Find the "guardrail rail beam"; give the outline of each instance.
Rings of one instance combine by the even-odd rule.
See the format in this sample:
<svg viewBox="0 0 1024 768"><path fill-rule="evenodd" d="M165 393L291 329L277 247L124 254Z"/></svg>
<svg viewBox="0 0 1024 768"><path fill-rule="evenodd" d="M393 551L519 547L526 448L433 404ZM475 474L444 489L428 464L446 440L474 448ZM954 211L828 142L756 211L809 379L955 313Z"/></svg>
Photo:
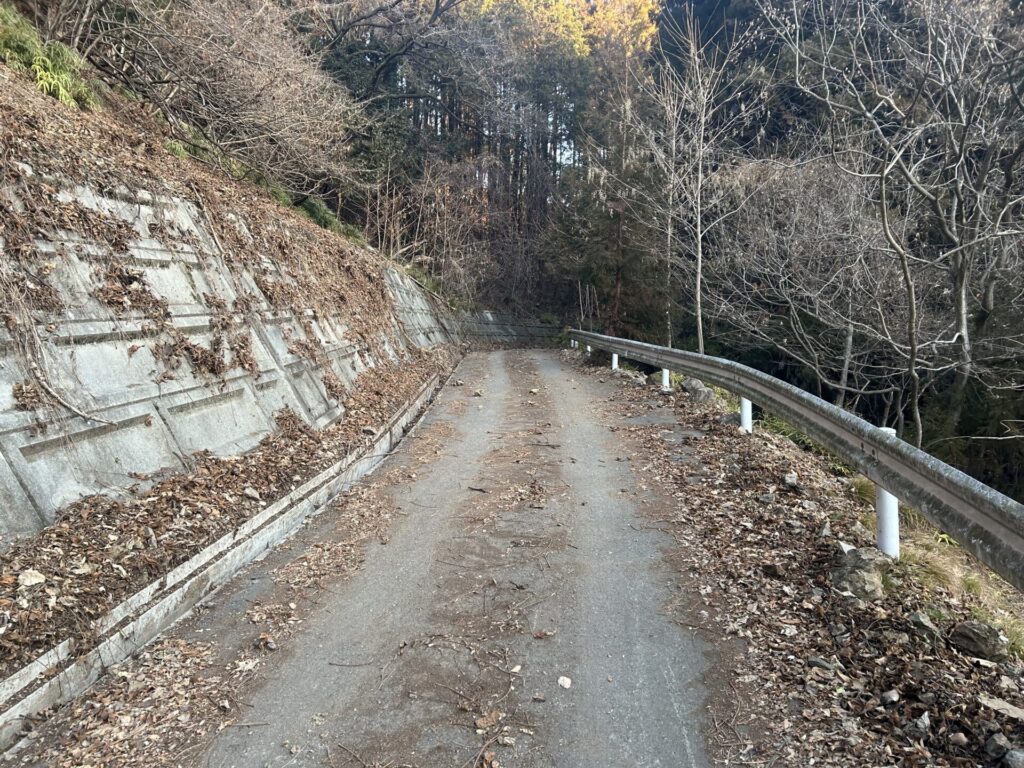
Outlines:
<svg viewBox="0 0 1024 768"><path fill-rule="evenodd" d="M727 390L780 417L868 477L887 493L920 511L932 523L955 538L970 553L1017 588L1024 590L1024 506L951 466L862 419L795 386L757 370L729 360L573 329L569 336L588 345L622 357L662 369L662 384L667 384L670 369Z"/></svg>

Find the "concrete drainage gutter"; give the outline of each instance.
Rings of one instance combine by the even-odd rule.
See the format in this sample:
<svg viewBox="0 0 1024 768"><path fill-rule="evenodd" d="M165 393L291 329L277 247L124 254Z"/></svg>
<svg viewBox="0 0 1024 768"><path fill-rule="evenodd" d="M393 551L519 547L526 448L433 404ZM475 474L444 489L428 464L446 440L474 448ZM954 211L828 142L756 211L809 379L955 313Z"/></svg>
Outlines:
<svg viewBox="0 0 1024 768"><path fill-rule="evenodd" d="M128 658L225 584L242 568L293 534L298 528L359 479L371 472L406 434L431 401L442 383L436 373L423 385L418 394L377 431L373 442L350 454L271 505L182 564L119 604L92 625L98 643L85 656L75 657L71 641L66 640L0 682L0 748L6 748L18 739L24 719L76 699L112 666Z"/></svg>

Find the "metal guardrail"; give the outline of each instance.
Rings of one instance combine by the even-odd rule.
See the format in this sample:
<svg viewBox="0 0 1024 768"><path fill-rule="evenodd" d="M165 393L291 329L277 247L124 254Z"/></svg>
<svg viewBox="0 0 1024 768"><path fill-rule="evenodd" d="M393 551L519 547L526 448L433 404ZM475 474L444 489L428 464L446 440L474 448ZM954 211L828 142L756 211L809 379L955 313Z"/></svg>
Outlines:
<svg viewBox="0 0 1024 768"><path fill-rule="evenodd" d="M568 336L579 343L636 361L687 374L735 393L782 418L857 469L881 487L919 511L934 524L951 535L975 557L1019 589L1024 590L1024 506L884 430L797 387L755 369L728 360L572 329Z"/></svg>

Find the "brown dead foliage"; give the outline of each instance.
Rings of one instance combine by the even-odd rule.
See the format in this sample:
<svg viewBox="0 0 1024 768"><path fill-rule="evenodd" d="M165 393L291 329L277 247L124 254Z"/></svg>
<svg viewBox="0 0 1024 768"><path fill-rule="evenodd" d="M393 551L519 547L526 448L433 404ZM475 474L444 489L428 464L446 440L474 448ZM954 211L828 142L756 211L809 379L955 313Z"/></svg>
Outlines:
<svg viewBox="0 0 1024 768"><path fill-rule="evenodd" d="M169 315L167 302L153 294L142 272L118 263L109 263L104 270L98 272L99 287L96 291L97 298L120 315L139 312L149 318L162 319Z"/></svg>
<svg viewBox="0 0 1024 768"><path fill-rule="evenodd" d="M347 390L343 383L333 371L329 369L325 369L322 375L322 379L327 395L332 399L336 401L341 401L345 398Z"/></svg>
<svg viewBox="0 0 1024 768"><path fill-rule="evenodd" d="M167 303L147 289L139 271L129 266L129 247L138 235L129 223L62 198L54 180L100 190L117 197L139 188L163 198L179 198L195 202L201 213L199 224L208 228L236 283L239 298L230 311L214 301L212 313L244 315L254 304L245 276L250 274L272 308L302 313L312 310L317 317L342 317L352 342L384 359L382 341L393 333L392 303L383 278L381 263L371 254L273 201L265 191L232 179L191 159L179 159L165 149L166 134L139 105L114 98L104 111L86 112L69 109L38 92L0 63L0 207L0 234L8 259L0 270L0 297L6 307L53 311L62 306L57 293L46 279L55 255L39 251L37 241L67 239L105 244L109 255L88 255L99 263L96 296L120 315L163 321L168 314ZM187 241L204 258L204 245L178 231L172 218L149 228L153 237L174 236ZM230 338L227 344L239 352L227 365L250 363L242 342ZM196 360L208 370L219 367L197 350L181 350L188 361ZM7 323L16 332L25 326L26 317ZM161 321L155 330L164 334L170 327Z"/></svg>
<svg viewBox="0 0 1024 768"><path fill-rule="evenodd" d="M175 329L170 329L166 335L170 337L165 341L154 344L152 349L154 358L162 363L165 368L157 381L168 380L174 378L174 374L184 362L188 362L192 370L200 374L215 377L222 377L235 363L227 357L228 343L222 333L216 332L212 337L209 346L204 346L191 340L187 335Z"/></svg>
<svg viewBox="0 0 1024 768"><path fill-rule="evenodd" d="M278 416L278 431L264 439L257 449L244 456L220 458L204 451L191 457L192 470L168 477L121 500L95 494L65 508L56 523L0 556L0 610L8 617L0 641L0 676L5 676L66 638L74 638L77 654L87 649L92 641L91 623L123 599L176 566L277 499L374 437L366 432L386 422L402 404L408 401L431 374L451 364L441 355L423 355L394 366L365 370L347 396L345 413L339 421L318 433L305 424L296 414L285 411ZM30 571L41 574L44 580L28 584L19 576Z"/></svg>
<svg viewBox="0 0 1024 768"><path fill-rule="evenodd" d="M248 626L241 647L226 648L188 641L189 627L175 630L135 657L114 668L79 700L51 714L44 722L37 724L35 738L0 764L79 768L84 765L107 768L168 768L202 764L202 748L221 730L230 727L261 727L248 713L246 691L260 673L268 655L282 651L321 597L321 593L356 571L365 558L366 542L387 543L387 530L397 514L385 491L393 480L386 475L371 484L354 486L322 516L330 531L320 528L298 549L299 555L270 572L278 591L253 604L239 620Z"/></svg>
<svg viewBox="0 0 1024 768"><path fill-rule="evenodd" d="M276 583L286 584L292 591L303 593L309 590L319 590L329 581L356 570L363 562L366 542L375 539L382 543L387 543L387 529L397 513L393 505L381 490L388 480L382 479L379 483L359 485L347 492L338 505L343 514L339 518L335 532L326 538L312 542L298 558L274 571L273 578Z"/></svg>
<svg viewBox="0 0 1024 768"><path fill-rule="evenodd" d="M253 351L251 334L246 327L231 335L229 343L233 365L241 368L253 376L259 373L259 367Z"/></svg>
<svg viewBox="0 0 1024 768"><path fill-rule="evenodd" d="M15 264L13 260L0 264L0 296L6 297L8 304L8 310L0 313L6 327L13 333L19 332L19 321L11 310L16 307L26 307L31 310L50 312L57 312L63 309L63 302L54 287L47 282L45 268L33 272ZM2 220L4 216L2 201L0 201L0 234L3 228Z"/></svg>
<svg viewBox="0 0 1024 768"><path fill-rule="evenodd" d="M54 400L41 388L36 383L29 381L12 384L12 395L18 410L29 411L35 411L55 404Z"/></svg>
<svg viewBox="0 0 1024 768"><path fill-rule="evenodd" d="M983 751L988 738L1000 732L1021 746L1024 724L979 703L982 694L1023 706L1024 668L1014 662L980 662L955 651L944 638L954 623L971 618L972 605L940 590L926 590L910 568L896 563L885 577L885 596L874 601L852 599L833 588L828 575L840 560L839 540L861 547L872 547L871 537L858 522L865 506L822 457L805 451L787 439L761 430L747 437L728 419L720 403L698 404L682 394L665 397L623 375L624 386L614 399L632 416L659 407L672 408L682 428L701 433L686 441L682 455L663 438L661 427L639 425L628 429L644 462L637 462L644 482L667 489L677 501L672 518L660 521L680 544L671 557L687 578L695 602L690 607L694 623L726 654L708 687L732 696L713 695L710 739L720 761L742 765L958 766L996 765ZM934 645L916 631L908 616L917 610L938 617L944 637ZM736 638L743 650L730 658L724 638ZM898 691L897 702L882 704L882 693ZM795 471L800 481L794 488L783 480Z"/></svg>
<svg viewBox="0 0 1024 768"><path fill-rule="evenodd" d="M139 658L128 665L114 668L104 683L71 706L68 716L72 725L59 749L36 761L30 754L23 757L32 764L63 768L86 766L117 768L152 768L181 765L190 747L219 727L224 708L233 706L228 699L217 696L227 675L223 670L211 675L209 669L214 653L210 646L173 638L158 642L141 653Z"/></svg>

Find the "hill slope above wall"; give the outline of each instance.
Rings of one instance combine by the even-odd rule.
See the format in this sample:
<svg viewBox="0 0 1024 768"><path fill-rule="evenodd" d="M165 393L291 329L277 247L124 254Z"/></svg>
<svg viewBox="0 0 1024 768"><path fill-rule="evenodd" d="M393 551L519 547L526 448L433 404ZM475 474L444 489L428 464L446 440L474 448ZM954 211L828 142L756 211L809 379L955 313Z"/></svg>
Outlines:
<svg viewBox="0 0 1024 768"><path fill-rule="evenodd" d="M77 112L43 96L0 65L0 290L3 296L0 353L0 546L51 523L59 509L91 492L119 493L148 480L152 473L187 470L197 450L224 456L247 452L276 429L275 417L285 408L319 430L341 419L357 381L368 369L391 369L453 340L454 321L411 280L370 252L278 205L263 191L166 152L161 135L140 130L128 115Z"/></svg>

